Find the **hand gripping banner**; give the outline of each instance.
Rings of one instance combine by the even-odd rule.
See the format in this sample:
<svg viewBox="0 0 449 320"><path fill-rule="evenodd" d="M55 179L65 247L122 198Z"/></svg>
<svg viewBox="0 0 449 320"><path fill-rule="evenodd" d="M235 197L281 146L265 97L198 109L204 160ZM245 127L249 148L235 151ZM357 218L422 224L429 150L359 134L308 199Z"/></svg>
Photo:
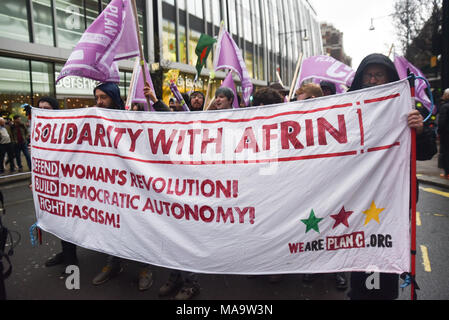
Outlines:
<svg viewBox="0 0 449 320"><path fill-rule="evenodd" d="M410 241L409 226L411 132L407 125L407 116L413 107L408 82L404 81L336 96L272 106L192 113L139 113L93 108L57 111L40 109L33 110L32 147L34 199L38 226L62 239L86 248L120 257L174 269L217 274L271 274L373 271L401 274L410 270Z"/></svg>

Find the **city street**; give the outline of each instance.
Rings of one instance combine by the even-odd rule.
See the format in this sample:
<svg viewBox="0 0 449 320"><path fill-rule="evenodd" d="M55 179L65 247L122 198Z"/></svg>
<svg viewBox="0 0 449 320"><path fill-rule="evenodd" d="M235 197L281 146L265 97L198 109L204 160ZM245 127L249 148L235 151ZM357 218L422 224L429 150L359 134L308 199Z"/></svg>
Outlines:
<svg viewBox="0 0 449 320"><path fill-rule="evenodd" d="M66 290L65 280L59 277L63 269L57 267L45 268L43 264L48 257L60 251L60 240L49 234L43 233L43 245L33 248L30 241L29 228L35 221L32 195L25 180L24 181L0 187L5 197L6 214L3 218L4 224L12 230L14 241L20 240L12 255L13 271L11 277L6 280L7 298L11 300L73 300L77 299L88 300L104 299L109 300L158 300L158 290L168 277L168 272L165 268L153 267L154 284L148 291L140 292L137 287L137 278L141 264L127 261L123 273L116 278L100 286L96 287L91 284L93 277L101 270L106 260L105 255L80 248L77 254L80 262L80 290ZM419 300L442 300L449 299L449 272L447 268L449 261L449 254L446 247L449 242L449 211L449 194L447 190L427 185L421 185L417 224L417 280L421 290L417 292ZM335 281L333 275L322 275L310 284L303 284L301 275L285 275L281 282L274 284L269 282L267 277L249 278L245 276L213 275L200 275L201 293L195 299L202 300L340 300L347 299L346 292L338 291L335 287ZM400 296L400 300L409 300L411 290L405 289Z"/></svg>

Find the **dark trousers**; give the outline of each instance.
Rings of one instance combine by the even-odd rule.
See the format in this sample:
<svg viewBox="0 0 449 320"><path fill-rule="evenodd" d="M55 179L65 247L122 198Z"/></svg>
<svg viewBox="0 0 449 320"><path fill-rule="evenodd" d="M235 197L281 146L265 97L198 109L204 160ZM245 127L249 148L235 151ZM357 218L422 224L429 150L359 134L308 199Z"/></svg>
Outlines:
<svg viewBox="0 0 449 320"><path fill-rule="evenodd" d="M69 242L67 242L63 240L61 240L62 251L64 258L65 262L69 264L77 264L76 245Z"/></svg>
<svg viewBox="0 0 449 320"><path fill-rule="evenodd" d="M15 144L15 153L17 164L19 168L19 169L23 168L21 158L21 153L22 151L26 159L29 168L31 171L31 159L29 154L28 147L27 143L19 143Z"/></svg>
<svg viewBox="0 0 449 320"><path fill-rule="evenodd" d="M4 282L3 271L3 267L2 260L0 260L0 301L2 300L6 300L6 291Z"/></svg>
<svg viewBox="0 0 449 320"><path fill-rule="evenodd" d="M14 160L14 155L12 143L8 143L10 144L0 144L0 171L3 172L4 170L4 160L6 153L8 157L8 162L6 163L9 163L10 169L12 172L14 169L14 163L13 158Z"/></svg>
<svg viewBox="0 0 449 320"><path fill-rule="evenodd" d="M367 285L368 278L373 275L372 273L358 272L351 272L351 286L350 291L348 294L351 300L394 300L398 298L399 294L399 275L396 274L378 273L379 279L379 287L370 289Z"/></svg>

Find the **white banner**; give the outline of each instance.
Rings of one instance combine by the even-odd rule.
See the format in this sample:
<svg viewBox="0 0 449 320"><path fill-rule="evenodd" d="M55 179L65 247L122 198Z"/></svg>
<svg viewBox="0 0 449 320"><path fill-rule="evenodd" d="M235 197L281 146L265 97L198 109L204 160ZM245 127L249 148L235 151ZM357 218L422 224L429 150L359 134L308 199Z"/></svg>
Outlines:
<svg viewBox="0 0 449 320"><path fill-rule="evenodd" d="M65 240L86 248L154 265L203 273L228 274L266 274L368 271L395 273L409 272L410 266L409 204L410 194L410 130L407 125L407 116L413 107L407 80L392 84L341 95L274 106L194 113L156 113L119 111L94 108L60 111L33 109L32 144L34 199L39 227Z"/></svg>

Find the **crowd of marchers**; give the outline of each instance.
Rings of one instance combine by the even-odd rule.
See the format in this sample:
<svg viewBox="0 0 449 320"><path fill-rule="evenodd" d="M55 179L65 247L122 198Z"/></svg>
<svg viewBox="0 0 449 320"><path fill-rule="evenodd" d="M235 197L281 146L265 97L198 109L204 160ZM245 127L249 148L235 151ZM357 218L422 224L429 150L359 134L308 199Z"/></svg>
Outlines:
<svg viewBox="0 0 449 320"><path fill-rule="evenodd" d="M342 290L348 289L348 298L355 300L390 300L398 298L399 292L399 276L395 274L379 273L380 285L378 289L368 289L366 283L371 274L363 272L353 272L348 275L344 273L335 273L335 284L337 289ZM388 57L380 54L373 54L368 56L361 62L349 91L353 91L397 81L399 76L393 63ZM417 161L431 160L436 153L436 130L423 121L429 113L425 108L417 108L408 115L408 126L416 131ZM159 290L159 296L164 297L172 296L176 300L188 300L200 294L201 288L197 274L180 270L172 270L167 280ZM239 105L243 107L240 97L234 97L234 91L226 87L221 87L215 91L214 97L210 102L206 102L206 97L201 91L195 91L183 97L191 112L232 109L234 99L239 99ZM438 132L441 139L441 164L444 171L442 178L449 178L449 125L448 121L449 103L449 90L446 90L440 110ZM94 93L96 107L125 110L125 106L120 96L120 91L117 85L112 83L104 83L95 88ZM258 89L253 95L252 106L276 105L287 102L288 91L283 88L279 83L274 83L266 87ZM319 84L308 83L301 86L292 100L306 100L336 94L336 87L334 83L324 81ZM62 251L48 259L45 263L46 267L60 266L78 265L76 245L65 241L61 241ZM119 275L123 270L123 259L109 255L104 266L92 280L93 285L100 285ZM177 99L170 99L169 107L162 102L148 84L144 89L145 96L152 103L155 112L170 112L185 111ZM142 265L138 283L138 289L143 291L149 289L153 284L153 272L150 265ZM3 140L7 144L6 134L3 129L5 124L0 121L0 129L2 148L2 160L5 152L10 160L15 156L4 148ZM21 134L19 122L9 130L14 137L14 143L20 144L25 137ZM58 109L57 101L52 98L46 98L38 103L38 108L47 108ZM301 276L304 282L312 282L319 274L306 274ZM282 281L282 275L267 275L269 281L274 283ZM132 111L144 111L143 106L135 103L132 107ZM26 148L16 146L14 150L23 151L28 161L29 156ZM11 161L11 170L15 169ZM19 170L21 165L18 158Z"/></svg>

